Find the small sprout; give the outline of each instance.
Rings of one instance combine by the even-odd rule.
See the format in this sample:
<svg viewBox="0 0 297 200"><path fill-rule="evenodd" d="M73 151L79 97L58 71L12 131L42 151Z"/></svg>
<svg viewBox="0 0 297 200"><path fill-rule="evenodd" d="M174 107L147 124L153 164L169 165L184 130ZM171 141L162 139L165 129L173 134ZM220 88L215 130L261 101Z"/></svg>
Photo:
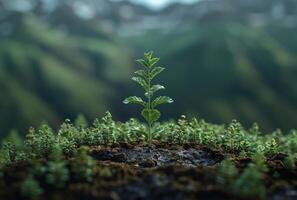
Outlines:
<svg viewBox="0 0 297 200"><path fill-rule="evenodd" d="M232 191L236 194L244 198L250 198L255 197L258 199L264 199L266 195L266 191L265 186L262 181L263 177L263 173L256 164L252 163L248 165L248 166L240 175L235 181L232 186Z"/></svg>
<svg viewBox="0 0 297 200"><path fill-rule="evenodd" d="M72 166L72 170L74 173L77 179L81 180L85 180L89 182L90 182L94 179L93 178L95 167L95 162L88 154L89 149L85 146L83 146L79 148L75 156L74 162L73 162Z"/></svg>
<svg viewBox="0 0 297 200"><path fill-rule="evenodd" d="M251 128L249 129L249 133L253 135L261 135L261 133L259 127L257 123L253 123Z"/></svg>
<svg viewBox="0 0 297 200"><path fill-rule="evenodd" d="M79 114L76 118L75 120L75 124L74 122L76 128L81 128L79 129L86 128L88 126L88 122L84 115L83 114Z"/></svg>
<svg viewBox="0 0 297 200"><path fill-rule="evenodd" d="M5 166L11 162L10 155L9 156L9 151L6 149L2 147L0 150L0 170Z"/></svg>
<svg viewBox="0 0 297 200"><path fill-rule="evenodd" d="M112 118L112 114L108 111L107 111L102 119L101 129L102 133L102 139L104 144L115 143L117 142L117 137L116 124Z"/></svg>
<svg viewBox="0 0 297 200"><path fill-rule="evenodd" d="M8 142L14 145L17 150L18 150L23 148L23 139L20 135L19 132L13 129L14 130L11 130L9 134L2 140L2 145Z"/></svg>
<svg viewBox="0 0 297 200"><path fill-rule="evenodd" d="M141 114L148 123L148 140L150 144L152 141L152 134L151 129L154 122L158 121L161 115L160 111L155 108L159 105L169 103L173 103L172 99L166 96L162 96L152 99L155 93L160 90L164 90L166 88L163 86L158 84L154 85L152 84L152 80L166 68L160 67L155 65L160 59L153 56L153 51L144 53L144 59L138 59L137 62L144 68L135 72L136 76L131 79L138 83L144 90L144 95L147 99L147 102L140 97L135 96L131 96L127 98L122 102L125 104L136 104L140 105L144 108L141 113Z"/></svg>
<svg viewBox="0 0 297 200"><path fill-rule="evenodd" d="M238 175L238 171L236 167L232 162L231 160L227 159L220 164L217 178L217 182L220 186L224 188L225 187L229 187L230 189L231 184L233 184L235 180Z"/></svg>
<svg viewBox="0 0 297 200"><path fill-rule="evenodd" d="M285 167L289 169L294 169L296 167L297 157L297 153L293 154L290 154L285 158L284 163Z"/></svg>
<svg viewBox="0 0 297 200"><path fill-rule="evenodd" d="M17 151L16 147L13 143L9 142L5 142L2 146L2 148L5 153L5 157L6 157L8 162L12 162L16 161Z"/></svg>
<svg viewBox="0 0 297 200"><path fill-rule="evenodd" d="M36 131L33 127L29 129L29 133L26 135L25 146L29 151L32 157L35 157L36 155L42 157L48 157L50 153L53 144L54 145L56 141L55 135L52 130L51 127L46 124L42 124L40 128Z"/></svg>
<svg viewBox="0 0 297 200"><path fill-rule="evenodd" d="M69 180L69 171L67 167L66 168L66 163L63 159L63 153L61 147L58 145L54 145L50 156L50 161L48 161L46 168L46 179L47 183L54 186L58 188L63 188L68 180Z"/></svg>
<svg viewBox="0 0 297 200"><path fill-rule="evenodd" d="M43 190L40 185L38 181L31 175L22 183L21 188L21 193L23 197L34 200L39 198L38 197L43 193Z"/></svg>

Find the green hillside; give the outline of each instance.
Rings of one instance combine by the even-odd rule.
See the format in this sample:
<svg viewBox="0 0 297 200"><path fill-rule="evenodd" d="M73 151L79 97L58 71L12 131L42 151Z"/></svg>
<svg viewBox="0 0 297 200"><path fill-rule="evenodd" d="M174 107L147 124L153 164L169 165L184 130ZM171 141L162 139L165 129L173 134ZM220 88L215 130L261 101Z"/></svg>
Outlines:
<svg viewBox="0 0 297 200"><path fill-rule="evenodd" d="M267 19L267 24L257 28L245 22L250 11L246 10L242 17L230 16L211 11L202 18L193 10L188 15L187 11L191 6L175 4L158 13L150 12L147 8L124 2L120 3L105 1L110 3L110 14L105 15L101 13L88 20L79 17L71 5L62 3L54 10L48 13L37 7L34 11L22 12L7 10L0 22L0 86L1 90L0 101L0 132L1 137L14 128L25 132L31 125L36 126L43 121L47 121L56 128L63 118L75 118L79 113L83 113L89 119L101 114L107 110L113 111L116 119L123 120L137 116L137 109L119 104L124 97L136 91L130 79L135 67L134 59L147 50L154 50L157 56L161 57L161 63L166 69L160 82L166 84L168 93L176 102L174 109L162 107L163 119L175 118L183 114L202 117L214 123L227 123L233 119L238 119L247 127L257 120L265 132L280 128L286 131L296 126L297 118L297 55L296 26L284 26L279 22L273 23ZM135 19L126 20L118 14L122 7L128 7L136 13L140 13L139 20ZM164 27L145 29L153 25L149 20L157 18L164 20ZM176 20L180 15L185 26ZM115 30L105 29L108 24Z"/></svg>
<svg viewBox="0 0 297 200"><path fill-rule="evenodd" d="M104 112L108 107L109 101L114 98L116 85L122 83L124 79L130 75L129 68L131 65L130 50L117 43L112 37L92 38L82 35L78 36L74 35L69 36L64 34L56 28L53 28L31 15L23 15L18 13L13 18L18 30L9 38L0 39L0 76L1 92L0 103L1 113L0 117L1 121L0 129L3 133L7 132L9 128L14 127L26 130L29 125L38 125L42 120L46 120L53 124L57 124L60 119L67 117L74 117L80 112L85 113L89 117L94 117L96 114Z"/></svg>
<svg viewBox="0 0 297 200"><path fill-rule="evenodd" d="M290 36L290 31L279 27L270 30L255 28L237 23L228 23L223 25L215 24L201 26L182 34L165 34L154 32L149 40L142 39L146 37L132 38L130 39L138 48L143 49L147 46L151 47L156 46L164 64L169 68L170 72L165 73L164 82L168 83L168 93L176 99L183 99L176 102L175 115L186 113L194 115L198 113L209 120L219 122L226 122L235 118L239 119L249 126L252 122L257 121L267 130L279 128L287 129L296 125L297 111L296 101L297 97L296 82L297 70L296 44L289 43L286 37Z"/></svg>

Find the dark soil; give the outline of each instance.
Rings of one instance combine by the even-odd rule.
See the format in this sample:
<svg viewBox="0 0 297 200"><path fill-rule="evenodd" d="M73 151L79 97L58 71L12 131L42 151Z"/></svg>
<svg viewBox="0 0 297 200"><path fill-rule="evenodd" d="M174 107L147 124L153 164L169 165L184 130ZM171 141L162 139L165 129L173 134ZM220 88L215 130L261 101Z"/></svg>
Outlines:
<svg viewBox="0 0 297 200"><path fill-rule="evenodd" d="M92 183L74 181L73 177L67 185L66 189L60 190L51 188L45 185L46 191L41 199L65 200L76 199L90 200L105 199L109 199L118 200L122 199L141 200L139 199L149 200L153 199L160 200L205 199L209 200L214 199L242 199L217 186L216 182L217 172L216 165L224 159L225 155L219 151L215 151L204 147L193 145L187 145L183 146L163 144L158 143L151 146L144 144L122 144L106 146L100 146L92 147L91 151L91 155L96 161L98 170ZM293 200L297 200L297 170L289 170L284 167L281 156L272 159L267 162L270 172L266 174L264 182L267 189L267 199L276 200L288 199ZM28 164L21 163L16 166L10 168L4 174L3 181L0 182L0 199L21 199L19 192L19 185L26 175L29 167ZM243 170L251 161L250 157L245 159L234 159L238 168ZM110 168L111 176L100 173L100 170L104 167Z"/></svg>
<svg viewBox="0 0 297 200"><path fill-rule="evenodd" d="M208 166L212 166L224 159L224 156L218 152L214 152L209 149L199 147L195 146L190 147L189 145L185 147L181 146L173 146L161 145L163 144L149 146L135 145L129 145L126 144L118 146L110 146L108 147L104 146L100 146L93 149L92 155L94 159L102 161L111 161L121 163L125 163L132 166L142 168L154 168L162 166L173 165L180 165L185 167Z"/></svg>

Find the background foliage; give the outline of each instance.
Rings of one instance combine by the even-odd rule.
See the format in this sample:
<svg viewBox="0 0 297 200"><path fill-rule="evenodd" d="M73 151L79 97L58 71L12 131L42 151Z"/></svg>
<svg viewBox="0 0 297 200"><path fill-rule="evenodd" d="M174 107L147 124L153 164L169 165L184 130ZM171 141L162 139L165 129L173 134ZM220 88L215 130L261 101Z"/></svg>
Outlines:
<svg viewBox="0 0 297 200"><path fill-rule="evenodd" d="M274 1L268 0L258 1L254 0L238 1L228 0L200 1L191 5L176 3L160 10L152 10L147 7L127 1L91 0L60 1L30 0L0 0L0 120L1 137L5 135L13 128L26 131L31 125L37 126L43 119L55 127L65 118L74 118L81 112L89 119L102 114L108 109L113 113L116 119L125 120L132 116L138 116L137 109L121 105L121 100L128 95L138 94L137 88L130 82L130 77L135 68L134 59L141 56L144 51L152 48L161 59L161 63L168 69L162 76L162 83L167 85L167 94L176 100L174 109L170 106L162 108L164 119L176 118L182 114L201 116L212 122L230 122L234 117L248 127L256 120L266 132L279 128L286 130L296 127L297 111L297 39L296 35L297 25L297 3L293 0Z"/></svg>

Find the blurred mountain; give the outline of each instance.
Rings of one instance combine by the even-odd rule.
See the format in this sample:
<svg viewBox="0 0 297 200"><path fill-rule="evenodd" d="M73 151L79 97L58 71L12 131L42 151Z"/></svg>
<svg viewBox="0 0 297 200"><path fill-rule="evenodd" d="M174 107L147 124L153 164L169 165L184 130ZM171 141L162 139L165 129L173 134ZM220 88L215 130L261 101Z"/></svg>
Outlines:
<svg viewBox="0 0 297 200"><path fill-rule="evenodd" d="M294 0L265 0L261 1L253 0L202 0L192 4L173 3L161 11L148 13L141 15L131 15L132 20L128 23L119 31L127 31L129 34L142 33L148 30L161 30L164 32L175 32L190 31L193 27L198 25L222 22L233 21L250 26L267 26L277 24L287 27L297 26L297 2ZM132 13L137 13L137 11L130 9Z"/></svg>
<svg viewBox="0 0 297 200"><path fill-rule="evenodd" d="M68 8L64 7L55 11L55 17L48 21L29 13L11 11L1 18L0 59L0 80L1 94L0 99L1 121L0 130L4 132L13 127L25 130L31 125L37 126L43 119L55 125L65 118L73 117L81 112L86 114L88 118L93 118L99 113L103 113L110 107L109 102L116 96L116 88L124 82L130 76L132 63L130 49L118 42L115 36L102 32L100 28L86 22L70 12L63 12Z"/></svg>
<svg viewBox="0 0 297 200"><path fill-rule="evenodd" d="M1 90L0 101L0 131L4 134L12 128L25 129L32 125L37 126L43 119L56 126L65 118L73 118L79 113L83 113L90 119L108 109L112 111L121 120L135 115L135 110L121 105L122 97L135 93L130 78L135 66L133 60L147 50L153 49L162 59L162 63L168 69L162 76L162 82L166 83L168 95L174 97L176 102L173 110L171 106L163 108L164 118L177 117L182 114L199 115L213 122L228 122L235 117L248 126L255 121L259 122L264 129L269 131L279 127L285 130L296 127L297 111L296 101L297 97L297 40L294 36L297 30L297 2L293 0L259 0L205 0L190 5L174 3L162 10L151 10L145 6L128 1L92 0L0 0L0 86Z"/></svg>
<svg viewBox="0 0 297 200"><path fill-rule="evenodd" d="M198 113L209 121L218 122L227 122L233 119L238 119L243 122L245 126L250 126L252 122L259 122L264 130L272 130L279 128L286 130L296 126L297 112L296 102L297 98L297 40L294 36L297 30L297 5L296 1L245 1L202 1L193 5L173 4L160 12L161 19L165 20L163 26L159 24L146 33L128 38L141 51L151 47L160 53L163 63L169 69L164 80L168 85L167 92L176 99L183 99L175 102L175 110L165 110L167 114L177 116L183 113L194 115Z"/></svg>
<svg viewBox="0 0 297 200"><path fill-rule="evenodd" d="M166 43L166 47L158 47L157 52L161 52L162 63L167 67L168 71L163 75L164 81L168 85L167 92L176 99L174 111L166 109L166 112L177 116L183 113L195 115L199 114L210 121L217 122L227 122L233 119L238 119L248 126L255 121L259 122L264 130L272 130L278 127L285 130L295 126L297 117L297 80L297 58L297 41L284 42L285 38L294 35L295 29L280 29L267 30L250 27L236 23L205 25L185 33L170 35L155 33L152 40L145 40L149 46L155 46ZM139 45L140 41L135 41Z"/></svg>

